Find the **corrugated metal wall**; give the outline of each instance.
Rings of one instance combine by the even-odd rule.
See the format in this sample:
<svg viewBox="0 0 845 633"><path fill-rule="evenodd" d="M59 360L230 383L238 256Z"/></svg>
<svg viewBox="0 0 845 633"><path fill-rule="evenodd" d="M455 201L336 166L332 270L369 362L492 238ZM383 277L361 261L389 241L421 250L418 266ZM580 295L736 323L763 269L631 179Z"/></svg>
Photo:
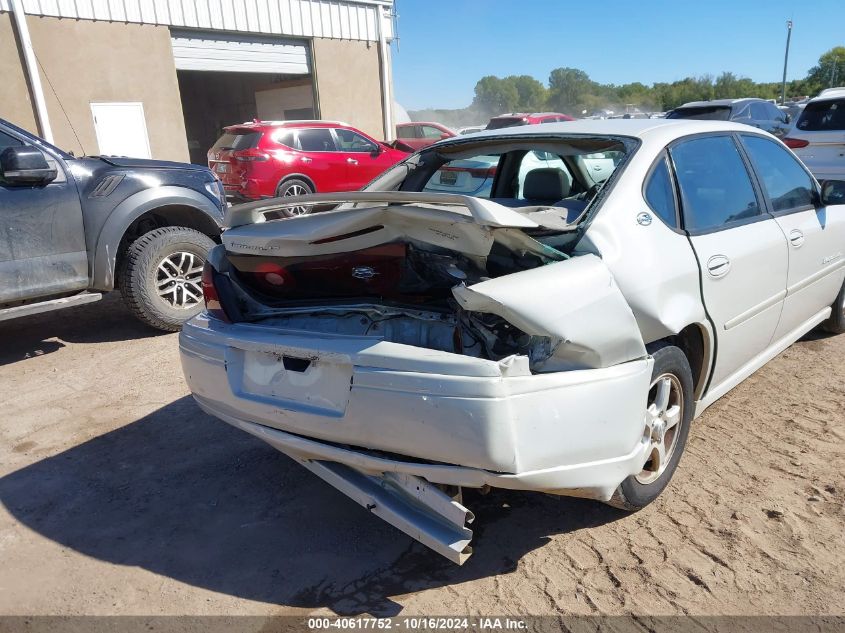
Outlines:
<svg viewBox="0 0 845 633"><path fill-rule="evenodd" d="M220 34L212 32L186 31L172 30L171 39L175 63L177 70L191 70L256 73L293 74L306 75L310 72L307 47L299 40L282 41L253 35L247 36Z"/></svg>
<svg viewBox="0 0 845 633"><path fill-rule="evenodd" d="M67 18L154 24L178 27L296 36L372 41L378 41L377 23L379 8L377 4L326 0L23 0L25 11L32 14ZM10 11L10 0L0 0L0 10ZM392 37L390 20L384 20L385 35Z"/></svg>

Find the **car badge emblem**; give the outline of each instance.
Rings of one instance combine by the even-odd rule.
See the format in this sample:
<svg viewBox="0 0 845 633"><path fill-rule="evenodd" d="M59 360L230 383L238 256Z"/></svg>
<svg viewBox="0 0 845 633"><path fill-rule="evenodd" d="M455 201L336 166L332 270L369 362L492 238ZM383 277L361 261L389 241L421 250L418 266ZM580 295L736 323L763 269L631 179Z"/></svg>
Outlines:
<svg viewBox="0 0 845 633"><path fill-rule="evenodd" d="M367 266L359 266L352 269L352 276L358 279L367 280L372 278L379 274L374 268Z"/></svg>
<svg viewBox="0 0 845 633"><path fill-rule="evenodd" d="M640 212L637 216L636 220L639 225L644 226L649 226L652 222L652 217L649 213L645 212Z"/></svg>

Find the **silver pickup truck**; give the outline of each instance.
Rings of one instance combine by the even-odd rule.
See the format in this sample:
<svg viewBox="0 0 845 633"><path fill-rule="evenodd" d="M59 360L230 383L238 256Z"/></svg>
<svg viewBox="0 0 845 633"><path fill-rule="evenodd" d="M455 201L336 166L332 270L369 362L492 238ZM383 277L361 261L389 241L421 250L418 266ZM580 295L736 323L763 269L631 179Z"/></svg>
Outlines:
<svg viewBox="0 0 845 633"><path fill-rule="evenodd" d="M658 497L678 466L693 418L814 326L845 332L845 182L818 182L780 141L756 128L727 122L646 120L568 122L491 132L441 142L408 158L358 193L269 200L230 209L221 245L213 249L202 277L207 311L187 323L179 337L184 374L196 400L209 413L268 442L403 531L459 564L470 554L472 512L462 504L461 489L489 486L592 498L634 511ZM460 182L460 168L478 157L497 157L489 197L433 193L440 185ZM281 206L341 203L333 212L279 220ZM618 158L608 178L597 181L584 158L602 153ZM553 166L521 170L531 152L559 157Z"/></svg>

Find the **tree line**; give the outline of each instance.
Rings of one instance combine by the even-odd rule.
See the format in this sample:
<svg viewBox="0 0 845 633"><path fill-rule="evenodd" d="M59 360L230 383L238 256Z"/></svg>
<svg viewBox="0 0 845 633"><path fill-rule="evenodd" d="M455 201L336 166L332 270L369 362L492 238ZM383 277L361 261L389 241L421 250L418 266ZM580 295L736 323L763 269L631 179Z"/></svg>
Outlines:
<svg viewBox="0 0 845 633"><path fill-rule="evenodd" d="M456 126L480 123L492 116L507 112L555 111L578 117L603 109L625 112L627 108L636 108L643 112L666 111L690 101L753 96L768 99L781 99L781 82L756 82L746 77L739 77L731 72L724 72L715 78L709 75L689 77L673 82L657 82L650 86L637 82L619 85L599 83L591 79L585 71L576 68L562 67L551 71L547 85L528 75L514 75L505 77L485 76L476 83L474 100L469 107L455 110L424 110L410 113L415 120L435 120ZM826 51L805 78L787 82L786 91L787 97L813 96L825 88L845 84L845 45Z"/></svg>

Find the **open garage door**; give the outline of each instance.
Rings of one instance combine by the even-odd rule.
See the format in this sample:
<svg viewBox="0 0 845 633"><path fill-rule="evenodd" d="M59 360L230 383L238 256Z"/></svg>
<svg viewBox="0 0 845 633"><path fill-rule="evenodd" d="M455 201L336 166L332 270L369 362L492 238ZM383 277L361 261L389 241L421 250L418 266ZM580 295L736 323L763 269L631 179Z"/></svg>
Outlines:
<svg viewBox="0 0 845 633"><path fill-rule="evenodd" d="M205 165L207 151L219 137L224 127L253 119L274 120L315 118L317 114L309 47L300 41L274 37L171 30L171 38L191 161Z"/></svg>

